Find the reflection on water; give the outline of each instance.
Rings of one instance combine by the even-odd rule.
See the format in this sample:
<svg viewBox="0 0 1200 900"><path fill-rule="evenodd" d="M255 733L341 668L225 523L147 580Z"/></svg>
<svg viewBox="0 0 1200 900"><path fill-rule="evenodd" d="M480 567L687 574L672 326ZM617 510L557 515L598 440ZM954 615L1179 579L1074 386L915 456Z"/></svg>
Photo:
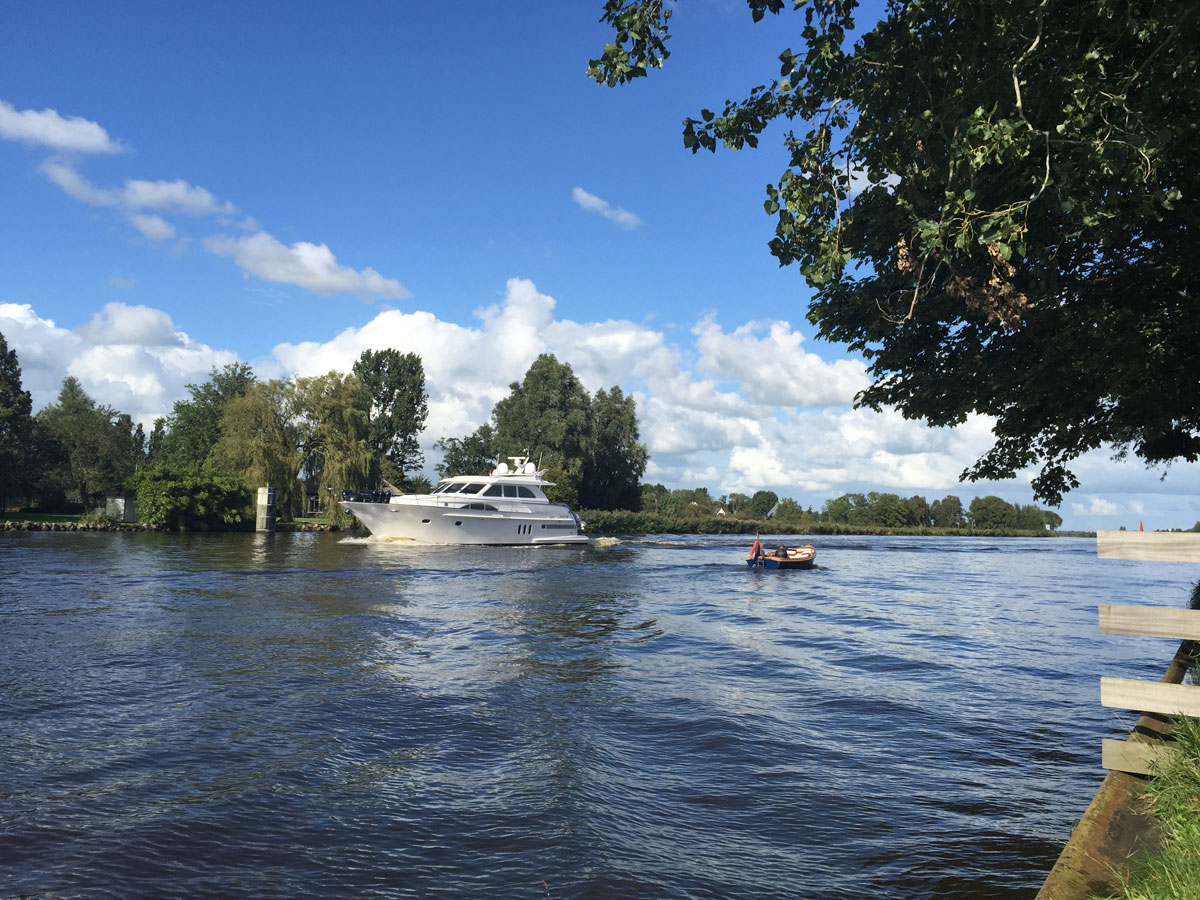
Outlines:
<svg viewBox="0 0 1200 900"><path fill-rule="evenodd" d="M334 535L28 534L0 536L0 879L4 896L157 897L1018 897L1031 897L1100 779L1099 741L1130 722L1098 706L1098 675L1157 678L1174 648L1149 639L1111 639L1096 634L1097 602L1184 604L1191 575L1184 566L1096 560L1094 541L822 537L817 568L796 573L747 570L741 538L663 536L565 548L451 548L347 539Z"/></svg>

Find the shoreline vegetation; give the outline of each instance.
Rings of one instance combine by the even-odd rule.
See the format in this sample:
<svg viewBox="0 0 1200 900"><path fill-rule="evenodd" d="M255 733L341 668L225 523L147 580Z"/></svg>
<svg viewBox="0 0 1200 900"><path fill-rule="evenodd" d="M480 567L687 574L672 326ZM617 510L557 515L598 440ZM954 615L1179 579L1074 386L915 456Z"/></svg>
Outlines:
<svg viewBox="0 0 1200 900"><path fill-rule="evenodd" d="M666 534L675 535L703 534L793 536L861 535L866 536L996 537L1095 537L1095 532L1035 530L1031 529L915 526L891 526L837 523L795 523L716 517L690 520L641 512L582 510L581 516L587 524L586 534L593 537ZM184 533L161 524L119 522L109 517L65 514L45 515L12 512L0 514L0 531L105 532L147 532ZM366 534L366 530L354 525L347 527L316 518L277 523L276 531L280 533L311 532L344 532L350 534ZM253 522L219 528L212 531L253 533Z"/></svg>

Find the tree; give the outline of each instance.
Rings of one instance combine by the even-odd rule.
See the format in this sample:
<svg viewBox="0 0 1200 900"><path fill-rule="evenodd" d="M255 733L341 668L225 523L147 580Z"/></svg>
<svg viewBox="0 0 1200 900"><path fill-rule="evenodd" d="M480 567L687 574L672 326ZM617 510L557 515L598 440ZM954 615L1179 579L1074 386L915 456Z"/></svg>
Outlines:
<svg viewBox="0 0 1200 900"><path fill-rule="evenodd" d="M625 395L617 385L590 398L568 363L560 363L553 355L543 354L529 367L522 381L510 384L510 394L494 406L491 425L485 424L465 438L442 437L433 446L444 455L437 469L441 476L488 472L497 460L512 455L527 455L553 484L547 491L547 497L558 502L594 509L639 509L642 501L639 480L649 460L646 448L640 441L635 398Z"/></svg>
<svg viewBox="0 0 1200 900"><path fill-rule="evenodd" d="M365 486L370 476L375 450L371 440L369 413L371 399L367 389L356 375L344 376L336 371L323 376L297 379L292 387L292 407L300 426L300 448L307 481L314 486L328 520L337 525L345 524L347 515L333 499L331 492Z"/></svg>
<svg viewBox="0 0 1200 900"><path fill-rule="evenodd" d="M568 364L560 363L553 355L543 354L534 361L521 382L511 384L511 394L494 405L495 444L501 456L527 453L540 467L560 469L575 492L579 491L592 433L590 401L588 395Z"/></svg>
<svg viewBox="0 0 1200 900"><path fill-rule="evenodd" d="M958 528L966 525L965 512L961 501L957 496L949 495L941 500L935 500L930 506L930 518L932 526L942 528Z"/></svg>
<svg viewBox="0 0 1200 900"><path fill-rule="evenodd" d="M661 513L663 505L670 492L662 483L641 485L641 492L640 509L645 512L656 513Z"/></svg>
<svg viewBox="0 0 1200 900"><path fill-rule="evenodd" d="M372 483L377 482L378 476L403 480L409 472L419 470L425 461L418 442L418 436L424 428L428 412L428 403L422 359L414 353L402 354L393 348L379 351L365 350L354 364L353 371L365 388L369 397L369 440L380 464Z"/></svg>
<svg viewBox="0 0 1200 900"><path fill-rule="evenodd" d="M870 521L874 524L890 527L901 527L908 524L908 508L905 503L898 495L889 493L871 495L869 511Z"/></svg>
<svg viewBox="0 0 1200 900"><path fill-rule="evenodd" d="M774 517L776 521L805 526L812 524L817 518L811 510L806 510L792 498L784 498L780 500Z"/></svg>
<svg viewBox="0 0 1200 900"><path fill-rule="evenodd" d="M457 475L477 475L491 471L497 463L497 455L495 449L495 434L490 424L485 423L470 435L463 438L442 438L433 445L435 449L443 453L443 461L435 468L440 477L449 477Z"/></svg>
<svg viewBox="0 0 1200 900"><path fill-rule="evenodd" d="M613 386L610 391L598 390L591 401L591 427L580 484L580 503L587 508L609 510L622 509L639 510L641 499L639 481L647 466L648 456L646 447L638 441L639 431L634 398L623 394L619 387Z"/></svg>
<svg viewBox="0 0 1200 900"><path fill-rule="evenodd" d="M731 492L724 500L722 504L728 514L740 516L749 514L749 507L751 500L751 496L738 492Z"/></svg>
<svg viewBox="0 0 1200 900"><path fill-rule="evenodd" d="M903 501L906 508L906 524L912 526L927 526L931 524L931 518L930 505L924 497L913 495Z"/></svg>
<svg viewBox="0 0 1200 900"><path fill-rule="evenodd" d="M970 504L969 513L970 524L973 528L986 529L1005 529L1017 527L1017 509L1011 504L999 497L992 495L982 498L975 497Z"/></svg>
<svg viewBox="0 0 1200 900"><path fill-rule="evenodd" d="M156 447L153 441L151 445L155 455L177 467L200 468L221 436L220 425L226 405L232 400L245 394L255 380L251 366L240 363L230 363L220 370L213 368L208 381L202 384L187 384L190 399L177 401L174 406L163 436Z"/></svg>
<svg viewBox="0 0 1200 900"><path fill-rule="evenodd" d="M850 513L854 506L851 495L842 495L828 500L823 504L821 521L832 523L848 523L850 518Z"/></svg>
<svg viewBox="0 0 1200 900"><path fill-rule="evenodd" d="M958 425L974 412L995 416L994 445L962 477L1003 478L1036 464L1035 495L1056 504L1078 481L1067 465L1085 451L1107 445L1152 463L1200 459L1200 302L1200 254L1195 253L1200 173L1194 163L1200 96L1200 7L1189 0L1098 0L1097 4L1023 0L933 0L917 3L888 2L883 19L848 42L856 0L813 0L803 5L802 45L780 53L777 73L741 101L684 120L683 143L690 150L752 147L776 120L801 123L782 134L787 168L766 193L765 209L777 219L770 251L782 265L795 264L816 291L808 313L822 337L845 343L868 359L873 382L855 401L873 409L888 405L935 425ZM672 7L657 0L606 0L603 16L616 35L587 71L610 86L637 78L666 61ZM755 21L784 10L784 0L747 0Z"/></svg>
<svg viewBox="0 0 1200 900"><path fill-rule="evenodd" d="M6 509L10 499L15 496L25 496L28 490L33 429L31 395L22 388L21 372L16 351L9 349L4 336L0 333L0 512Z"/></svg>
<svg viewBox="0 0 1200 900"><path fill-rule="evenodd" d="M154 420L153 426L146 445L146 454L148 463L154 461L162 455L164 446L166 441L167 421L166 417L159 417Z"/></svg>
<svg viewBox="0 0 1200 900"><path fill-rule="evenodd" d="M292 388L287 381L274 380L267 382L253 382L242 395L230 398L225 404L217 429L220 436L209 452L204 468L205 472L234 480L249 492L263 486L275 486L277 507L281 520L290 519L296 506L299 490L298 476L303 462L299 446L301 438L293 406Z"/></svg>
<svg viewBox="0 0 1200 900"><path fill-rule="evenodd" d="M65 379L56 402L38 412L37 420L62 449L63 468L50 476L59 480L67 494L88 509L100 495L120 491L126 480L134 471L132 423L129 416L119 414L109 406L98 406L84 390L77 379L69 376Z"/></svg>
<svg viewBox="0 0 1200 900"><path fill-rule="evenodd" d="M752 496L748 505L750 514L755 518L762 519L766 519L778 502L778 497L774 492L765 490L759 490Z"/></svg>
<svg viewBox="0 0 1200 900"><path fill-rule="evenodd" d="M1039 531L1047 529L1055 531L1062 523L1062 518L1052 511L1043 509L1035 505L1024 505L1018 504L1015 506L1017 513L1014 527L1021 529Z"/></svg>

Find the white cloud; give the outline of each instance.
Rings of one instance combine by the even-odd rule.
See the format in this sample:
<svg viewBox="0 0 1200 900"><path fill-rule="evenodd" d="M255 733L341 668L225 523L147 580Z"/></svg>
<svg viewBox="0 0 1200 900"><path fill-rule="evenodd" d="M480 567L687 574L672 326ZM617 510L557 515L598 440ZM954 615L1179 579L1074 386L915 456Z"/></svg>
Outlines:
<svg viewBox="0 0 1200 900"><path fill-rule="evenodd" d="M185 335L177 331L170 317L163 311L139 305L134 306L113 302L105 305L102 311L95 314L87 325L77 329L80 336L90 344L153 347L187 347L189 342Z"/></svg>
<svg viewBox="0 0 1200 900"><path fill-rule="evenodd" d="M957 476L992 444L991 420L975 416L956 429L933 429L892 412L855 409L814 391L819 404L781 403L782 394L769 392L764 367L732 362L728 371L714 371L721 354L743 350L795 368L806 378L840 378L836 365L805 349L786 323L749 323L726 333L705 318L692 330L693 345L676 346L648 326L626 320L576 321L556 316L556 301L525 279L510 279L502 303L480 308L467 325L444 321L430 312L389 310L325 340L277 345L270 360L254 362L259 377L305 376L350 369L363 350L390 348L422 356L431 411L422 441L431 469L438 458L431 445L441 437L466 435L488 419L494 405L542 352L570 363L589 393L616 384L636 398L642 437L652 456L645 478L675 487L707 486L715 495L768 489L819 508L825 498L847 492L879 490L936 499L950 492L964 499L994 493L1014 502L1030 503L1029 473L1003 483L958 483ZM28 304L0 304L0 329L20 359L23 382L39 407L56 398L64 375L75 375L94 398L131 414L147 426L186 394L185 384L205 382L211 369L237 360L234 354L194 343L162 310L112 302L73 331L37 316ZM1111 515L1131 511L1150 527L1188 527L1200 517L1200 466L1175 466L1167 483L1136 463L1116 463L1102 453L1090 453L1075 467L1090 494L1071 499L1067 527L1112 527ZM852 385L842 383L840 396L849 397Z"/></svg>
<svg viewBox="0 0 1200 900"><path fill-rule="evenodd" d="M614 207L608 202L588 192L580 187L574 187L572 194L574 202L586 211L597 213L624 228L633 229L641 225L642 221L637 215L620 207Z"/></svg>
<svg viewBox="0 0 1200 900"><path fill-rule="evenodd" d="M179 179L172 181L151 181L127 179L121 192L122 204L132 209L150 209L193 216L230 215L237 211L232 203L218 201L208 190Z"/></svg>
<svg viewBox="0 0 1200 900"><path fill-rule="evenodd" d="M254 276L270 282L295 285L322 295L351 293L401 299L411 296L399 281L384 277L373 268L356 269L339 265L328 245L301 241L286 246L259 226L254 217L246 216L235 222L232 217L238 211L232 202L220 200L207 190L182 179L160 180L125 179L121 187L102 188L90 182L71 163L58 158L45 160L39 168L43 175L68 195L88 205L127 210L130 223L148 240L165 243L179 235L175 225L165 219L164 215L217 218L223 225L248 233L240 237L213 235L204 240L205 249L213 255L232 259L246 276ZM191 240L185 236L174 244L175 252L182 252ZM5 110L0 106L0 136L4 136L3 127Z"/></svg>
<svg viewBox="0 0 1200 900"><path fill-rule="evenodd" d="M1075 515L1084 516L1108 516L1117 515L1120 511L1118 505L1101 497L1093 496L1087 504L1079 502L1072 502L1071 509Z"/></svg>
<svg viewBox="0 0 1200 900"><path fill-rule="evenodd" d="M709 316L694 327L701 369L725 379L735 379L741 383L742 392L757 403L776 406L810 406L845 405L870 384L864 363L845 359L827 362L816 354L807 352L801 346L805 338L785 321L748 322L728 334Z"/></svg>
<svg viewBox="0 0 1200 900"><path fill-rule="evenodd" d="M43 163L39 169L46 177L71 197L84 203L96 206L117 206L120 202L119 192L97 188L85 179L71 166L59 161L50 160Z"/></svg>
<svg viewBox="0 0 1200 900"><path fill-rule="evenodd" d="M59 160L49 160L40 165L40 171L67 194L80 201L95 206L122 207L131 210L151 210L192 216L229 215L237 211L232 203L220 201L204 188L193 185L182 179L150 181L127 178L121 188L99 188L92 184L68 164Z"/></svg>
<svg viewBox="0 0 1200 900"><path fill-rule="evenodd" d="M111 154L123 151L124 147L109 136L105 129L95 122L79 117L64 117L54 110L18 110L8 102L0 99L0 139L41 145L62 151Z"/></svg>
<svg viewBox="0 0 1200 900"><path fill-rule="evenodd" d="M130 216L130 221L148 240L157 241L168 240L176 235L176 229L158 215L135 214Z"/></svg>
<svg viewBox="0 0 1200 900"><path fill-rule="evenodd" d="M287 246L268 233L261 231L246 237L213 236L205 239L204 244L207 251L218 256L232 258L245 275L253 275L268 281L292 284L323 295L339 293L375 294L383 297L403 298L411 295L398 281L385 278L372 268L358 270L338 265L336 258L326 245L300 242Z"/></svg>
<svg viewBox="0 0 1200 900"><path fill-rule="evenodd" d="M0 331L17 354L24 388L30 392L36 410L57 399L64 377L75 376L94 400L129 414L148 430L156 417L168 414L174 402L186 396L186 384L204 382L211 370L238 360L230 351L214 350L178 332L165 311L111 302L86 325L76 330L61 328L52 320L39 317L28 304L0 303Z"/></svg>

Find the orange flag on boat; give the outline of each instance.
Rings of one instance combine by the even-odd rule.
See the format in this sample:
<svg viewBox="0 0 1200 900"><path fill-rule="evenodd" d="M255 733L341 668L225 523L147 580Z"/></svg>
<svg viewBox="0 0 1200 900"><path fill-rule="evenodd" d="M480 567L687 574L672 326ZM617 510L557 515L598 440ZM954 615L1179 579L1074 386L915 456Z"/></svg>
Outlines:
<svg viewBox="0 0 1200 900"><path fill-rule="evenodd" d="M761 551L760 541L757 535L750 551L750 556L753 557L757 556Z"/></svg>

